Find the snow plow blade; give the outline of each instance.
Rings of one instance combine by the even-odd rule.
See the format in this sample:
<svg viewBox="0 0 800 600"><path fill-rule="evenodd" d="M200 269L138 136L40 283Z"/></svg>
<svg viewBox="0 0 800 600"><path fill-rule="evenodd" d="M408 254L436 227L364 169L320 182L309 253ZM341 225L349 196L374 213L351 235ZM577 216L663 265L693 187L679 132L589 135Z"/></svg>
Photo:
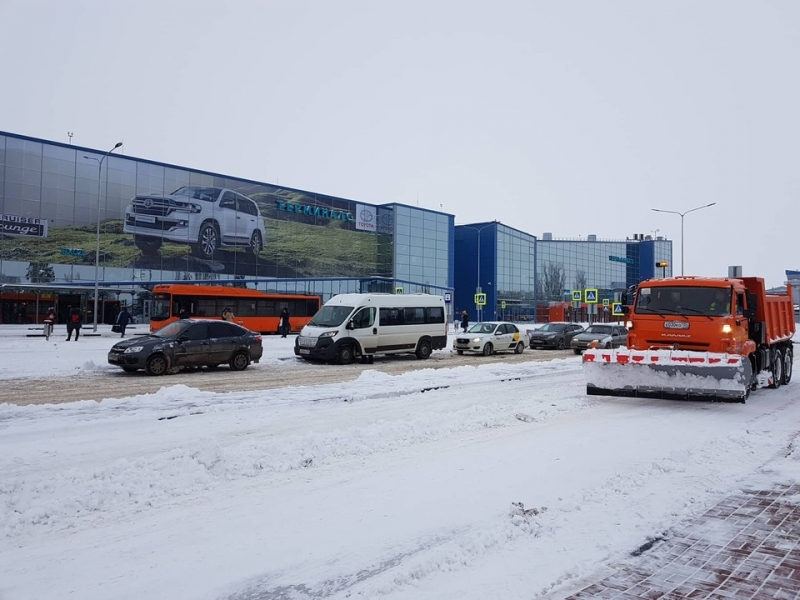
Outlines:
<svg viewBox="0 0 800 600"><path fill-rule="evenodd" d="M684 351L666 351L604 350L590 349L583 352L583 368L587 383L587 395L629 396L653 398L745 402L750 392L752 369L750 361L741 355Z"/></svg>

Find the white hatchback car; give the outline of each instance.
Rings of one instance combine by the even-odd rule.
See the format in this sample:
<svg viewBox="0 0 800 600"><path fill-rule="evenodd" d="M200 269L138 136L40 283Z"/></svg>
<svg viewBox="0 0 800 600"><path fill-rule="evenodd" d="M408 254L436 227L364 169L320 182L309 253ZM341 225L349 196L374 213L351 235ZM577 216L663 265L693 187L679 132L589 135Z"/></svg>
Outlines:
<svg viewBox="0 0 800 600"><path fill-rule="evenodd" d="M513 323L503 322L478 322L469 327L466 333L458 333L455 338L454 348L459 355L465 352L478 353L488 356L501 351L512 351L518 354L523 352L526 344L519 329Z"/></svg>

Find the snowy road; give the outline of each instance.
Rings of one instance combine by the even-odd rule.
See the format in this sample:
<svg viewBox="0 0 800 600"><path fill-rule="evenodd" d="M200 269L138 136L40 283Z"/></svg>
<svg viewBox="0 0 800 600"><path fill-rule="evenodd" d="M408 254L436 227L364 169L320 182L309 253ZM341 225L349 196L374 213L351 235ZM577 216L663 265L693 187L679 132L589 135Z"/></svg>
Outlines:
<svg viewBox="0 0 800 600"><path fill-rule="evenodd" d="M353 382L220 394L178 385L138 397L63 405L0 407L0 599L79 598L83 600L126 598L261 600L292 598L524 599L557 597L595 576L647 540L700 513L747 478L796 478L798 458L790 449L800 423L797 385L756 392L746 404L711 404L586 397L579 358L426 369L394 376L367 369ZM522 515L512 501L536 510Z"/></svg>

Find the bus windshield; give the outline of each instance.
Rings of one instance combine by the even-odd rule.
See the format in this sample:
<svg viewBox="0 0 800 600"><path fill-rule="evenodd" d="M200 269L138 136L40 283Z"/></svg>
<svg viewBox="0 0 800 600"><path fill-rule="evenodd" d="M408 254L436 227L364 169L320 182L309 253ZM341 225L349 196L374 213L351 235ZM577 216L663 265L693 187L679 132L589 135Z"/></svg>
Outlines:
<svg viewBox="0 0 800 600"><path fill-rule="evenodd" d="M353 311L353 307L343 306L323 306L314 316L308 324L312 326L321 327L339 327Z"/></svg>
<svg viewBox="0 0 800 600"><path fill-rule="evenodd" d="M169 294L154 294L151 310L151 321L163 321L169 319L171 314L171 299Z"/></svg>

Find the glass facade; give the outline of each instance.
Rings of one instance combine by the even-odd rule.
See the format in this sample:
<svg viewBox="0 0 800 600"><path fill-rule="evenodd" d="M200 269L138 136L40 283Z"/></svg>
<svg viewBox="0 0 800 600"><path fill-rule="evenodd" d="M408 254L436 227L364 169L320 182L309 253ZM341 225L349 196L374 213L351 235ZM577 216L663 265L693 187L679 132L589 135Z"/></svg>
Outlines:
<svg viewBox="0 0 800 600"><path fill-rule="evenodd" d="M138 286L177 281L229 282L243 280L260 289L319 294L325 299L338 293L368 291L444 293L453 289L453 215L397 204L375 205L145 160L0 132L0 210L3 226L0 242L0 280L4 283L29 284L39 283L84 285L95 280L95 266L102 286Z"/></svg>
<svg viewBox="0 0 800 600"><path fill-rule="evenodd" d="M645 237L622 241L540 239L497 222L457 225L455 234L456 276L455 308L468 311L471 320L500 318L518 320L534 319L554 303L571 303L574 291L580 291L583 304L586 289L597 289L597 305L602 308L604 299L610 304L618 301L627 288L649 278L672 276L672 242L666 239ZM475 304L475 296L478 292L486 294L486 306L482 309ZM655 268L656 262L666 261L667 266Z"/></svg>
<svg viewBox="0 0 800 600"><path fill-rule="evenodd" d="M456 280L455 307L457 311L467 310L471 320L521 320L532 319L535 312L535 285L536 237L496 222L460 225L455 228ZM486 304L482 307L475 304L475 293L485 293Z"/></svg>

